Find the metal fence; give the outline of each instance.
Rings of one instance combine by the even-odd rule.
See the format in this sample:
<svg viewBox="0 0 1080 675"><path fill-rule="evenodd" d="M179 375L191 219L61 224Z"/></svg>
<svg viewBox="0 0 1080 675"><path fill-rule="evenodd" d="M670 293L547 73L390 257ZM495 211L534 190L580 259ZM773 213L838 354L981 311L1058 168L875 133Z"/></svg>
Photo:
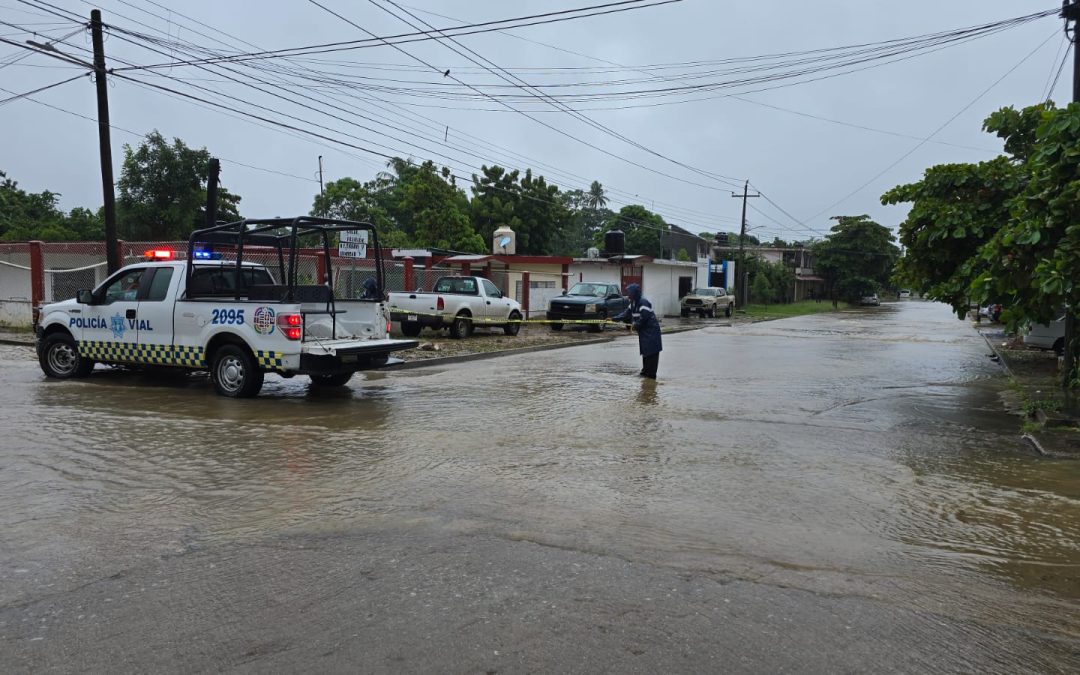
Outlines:
<svg viewBox="0 0 1080 675"><path fill-rule="evenodd" d="M0 325L21 326L29 325L32 321L32 298L33 294L31 268L31 255L29 243L14 243L12 244L0 244Z"/></svg>
<svg viewBox="0 0 1080 675"><path fill-rule="evenodd" d="M0 245L0 325L31 326L36 308L42 304L74 298L79 290L95 288L107 278L106 248L104 242L73 242L57 243L23 242ZM335 292L342 298L359 298L364 294L364 280L375 277L375 259L340 258L331 250ZM186 257L188 242L170 241L121 242L119 254L122 266L145 260L148 251L169 250ZM296 278L298 283L307 285L322 283L325 272L325 261L321 250L303 249L296 256ZM285 256L283 271L276 249L251 246L244 249L244 261L265 265L281 283L291 273L289 257ZM403 262L384 259L384 291L406 290L407 273ZM417 277L412 285L430 287L438 276L452 272L448 269L430 270L430 280ZM231 252L220 247L214 248L228 260Z"/></svg>

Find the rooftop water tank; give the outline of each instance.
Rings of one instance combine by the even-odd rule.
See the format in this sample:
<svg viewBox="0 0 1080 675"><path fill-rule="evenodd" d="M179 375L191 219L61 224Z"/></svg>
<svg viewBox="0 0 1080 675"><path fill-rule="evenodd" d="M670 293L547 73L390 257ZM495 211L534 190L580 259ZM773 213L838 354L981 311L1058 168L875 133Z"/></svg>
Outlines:
<svg viewBox="0 0 1080 675"><path fill-rule="evenodd" d="M620 230L617 229L606 232L604 238L604 256L621 256L625 254L625 238L624 233Z"/></svg>
<svg viewBox="0 0 1080 675"><path fill-rule="evenodd" d="M492 253L496 255L516 255L516 236L515 231L504 225L494 231L492 245Z"/></svg>

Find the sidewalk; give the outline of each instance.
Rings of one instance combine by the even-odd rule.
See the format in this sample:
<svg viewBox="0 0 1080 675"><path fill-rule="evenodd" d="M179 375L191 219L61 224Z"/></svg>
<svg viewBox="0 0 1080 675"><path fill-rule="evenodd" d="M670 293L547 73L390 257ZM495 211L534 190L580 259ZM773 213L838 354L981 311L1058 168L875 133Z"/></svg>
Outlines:
<svg viewBox="0 0 1080 675"><path fill-rule="evenodd" d="M28 328L26 331L12 328L0 327L0 344L22 346L35 346L35 336Z"/></svg>
<svg viewBox="0 0 1080 675"><path fill-rule="evenodd" d="M1004 398L1007 411L1025 418L1022 437L1036 452L1047 457L1069 459L1080 459L1080 420L1059 413L1061 401L1057 357L1052 352L1026 348L1016 336L1007 336L999 324L981 324L973 326L986 341L994 356L1009 377L1010 390Z"/></svg>

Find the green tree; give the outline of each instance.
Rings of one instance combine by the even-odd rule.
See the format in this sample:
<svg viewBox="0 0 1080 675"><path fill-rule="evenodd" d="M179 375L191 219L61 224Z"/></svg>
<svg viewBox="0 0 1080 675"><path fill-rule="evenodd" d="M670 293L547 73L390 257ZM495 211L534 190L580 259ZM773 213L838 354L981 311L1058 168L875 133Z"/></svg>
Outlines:
<svg viewBox="0 0 1080 675"><path fill-rule="evenodd" d="M816 243L813 247L816 268L826 279L827 286L834 299L855 302L863 295L876 292L888 282L900 250L894 245L895 238L889 229L873 221L866 215L854 216L839 216L834 218L837 222L823 241Z"/></svg>
<svg viewBox="0 0 1080 675"><path fill-rule="evenodd" d="M1020 148L1026 182L1021 190L1009 203L1009 219L978 252L979 263L985 270L972 284L974 295L980 301L1007 299L1006 321L1014 325L1022 321L1045 323L1057 317L1064 307L1080 307L1080 103L1062 109L1038 106L1020 112L1003 110L995 120L1000 123L1007 147ZM1022 122L1036 116L1038 121L1032 134ZM1068 386L1077 387L1080 383L1071 373L1066 373ZM1077 344L1067 345L1075 357Z"/></svg>
<svg viewBox="0 0 1080 675"><path fill-rule="evenodd" d="M593 181L586 196L586 204L590 209L597 210L603 209L607 206L608 202L604 189L599 181Z"/></svg>
<svg viewBox="0 0 1080 675"><path fill-rule="evenodd" d="M449 180L451 176L449 169L445 168L439 171L431 161L425 161L400 188L400 199L399 208L409 213L415 230L413 236L417 245L470 253L484 253L487 248L485 241L473 228L469 217L466 198Z"/></svg>
<svg viewBox="0 0 1080 675"><path fill-rule="evenodd" d="M408 247L410 244L408 235L398 227L383 204L387 198L386 183L374 180L362 184L355 179L347 177L327 183L323 193L315 196L311 212L313 216L342 219L371 223L376 227L380 244L385 247Z"/></svg>
<svg viewBox="0 0 1080 675"><path fill-rule="evenodd" d="M534 177L530 169L522 177L517 170L508 172L501 166L483 166L480 176L473 175L471 210L473 223L482 238L489 241L494 231L501 226L509 226L517 235L517 252L525 254L551 254L562 243L564 230L570 225L571 215L564 204L557 186L547 183L543 176Z"/></svg>
<svg viewBox="0 0 1080 675"><path fill-rule="evenodd" d="M676 260L681 261L691 261L691 258L688 252L684 247L677 252L676 256Z"/></svg>
<svg viewBox="0 0 1080 675"><path fill-rule="evenodd" d="M895 277L898 283L915 289L926 297L948 303L961 318L967 313L974 281L986 274L988 262L977 254L1009 219L1012 200L1023 190L1028 181L1028 170L1024 163L1034 147L1036 128L1047 106L1039 105L1020 111L1008 108L995 112L983 123L984 130L996 133L1005 140L1006 155L975 164L946 164L929 167L920 182L895 187L881 197L882 204L911 203L908 216L900 226L900 241L906 252L898 261Z"/></svg>
<svg viewBox="0 0 1080 675"><path fill-rule="evenodd" d="M598 236L604 229L605 223L615 214L604 206L596 207L591 205L597 203L584 190L576 189L561 193L560 199L567 214L566 224L557 235L557 240L553 247L553 252L558 255L565 255L579 257L584 255L587 249L595 245Z"/></svg>
<svg viewBox="0 0 1080 675"><path fill-rule="evenodd" d="M759 273L754 278L751 284L750 292L752 301L756 303L769 304L774 300L774 290L768 278L767 274Z"/></svg>
<svg viewBox="0 0 1080 675"><path fill-rule="evenodd" d="M96 213L87 209L78 207L65 214L58 206L59 194L46 190L39 193L29 193L21 189L14 180L8 178L4 172L0 170L0 240L7 241L74 241L101 240L103 236L103 222L100 212Z"/></svg>
<svg viewBox="0 0 1080 675"><path fill-rule="evenodd" d="M169 240L186 239L191 231L204 226L209 153L206 149L191 149L178 138L169 144L159 132L153 131L134 149L129 145L124 145L124 159L118 186L117 213L118 231L122 238L141 240ZM238 205L240 198L219 185L216 220L230 221L239 219Z"/></svg>

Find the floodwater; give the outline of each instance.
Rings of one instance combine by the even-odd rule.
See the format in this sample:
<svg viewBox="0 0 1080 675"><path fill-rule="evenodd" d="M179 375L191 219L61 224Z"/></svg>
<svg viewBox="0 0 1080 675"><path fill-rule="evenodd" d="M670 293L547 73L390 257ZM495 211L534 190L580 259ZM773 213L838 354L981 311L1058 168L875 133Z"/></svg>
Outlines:
<svg viewBox="0 0 1080 675"><path fill-rule="evenodd" d="M338 394L309 391L305 380L269 377L261 398L249 401L223 400L200 377L163 381L104 371L80 382L48 382L19 348L0 350L0 610L120 569L185 551L290 532L336 532L360 525L391 529L420 520L454 533L485 535L637 561L686 573L870 600L974 626L966 637L993 652L997 630L1029 635L1034 645L1024 664L1036 670L1067 670L1080 662L1080 462L1045 460L1022 452L1018 419L1003 414L999 396L1006 383L979 336L942 306L910 300L864 310L731 327L719 326L665 337L658 382L639 381L635 340L415 370L362 374ZM995 655L993 663L1010 671L1008 655Z"/></svg>

